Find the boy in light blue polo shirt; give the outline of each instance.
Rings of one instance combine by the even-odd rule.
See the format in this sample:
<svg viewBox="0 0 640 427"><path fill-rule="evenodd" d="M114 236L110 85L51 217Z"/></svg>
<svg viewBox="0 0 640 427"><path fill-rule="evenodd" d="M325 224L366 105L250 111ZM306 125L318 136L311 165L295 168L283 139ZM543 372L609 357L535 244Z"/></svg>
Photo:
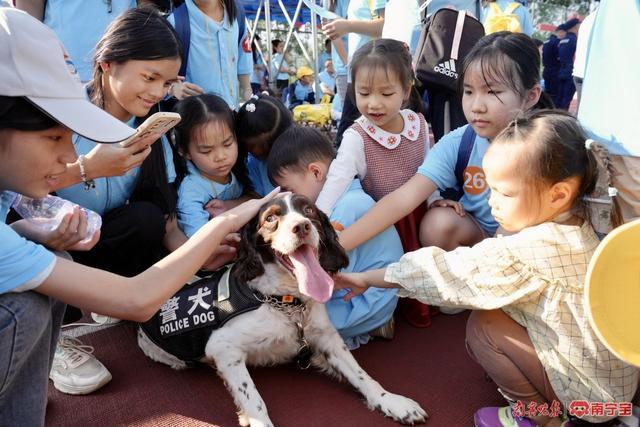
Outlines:
<svg viewBox="0 0 640 427"><path fill-rule="evenodd" d="M200 10L192 0L186 0L185 3L188 11L190 27L190 47L185 79L189 82L197 85L206 93L216 94L224 99L233 110L237 109L239 98L246 99L251 95L249 77L253 69L253 63L250 46L243 43L248 33L245 26L245 34L239 38L239 28L237 18L230 22L228 13L225 7L222 21L217 22ZM172 14L168 19L175 27L175 18ZM242 80L242 88L238 83Z"/></svg>
<svg viewBox="0 0 640 427"><path fill-rule="evenodd" d="M331 162L335 156L335 151L331 143L317 130L312 128L293 126L283 133L275 142L267 160L269 175L282 188L305 196L315 202L323 186ZM325 305L330 319L349 347L353 349L367 342L371 337L370 332L384 325L390 324L397 302L396 290L375 288L375 292L370 293L371 289L347 302L342 299L346 290L336 290L331 298ZM349 252L349 266L342 272L359 272L374 268L381 268L398 259L404 254L399 237L393 225L365 243ZM337 202L330 218L335 230L340 231L352 224L365 214L375 203L373 199L365 193L359 181L355 179L349 188ZM380 335L391 339L390 334Z"/></svg>
<svg viewBox="0 0 640 427"><path fill-rule="evenodd" d="M482 165L482 159L489 145L488 140L475 134L474 144L467 165L464 170L465 182L463 188L464 194L459 201L463 206L466 212L472 215L487 236L494 236L498 225L491 213L491 209L488 203L490 192L485 180ZM434 182L440 190L458 187L455 169L459 150L464 132L469 125L465 125L447 134L433 147L423 163L418 169L417 173L422 175Z"/></svg>
<svg viewBox="0 0 640 427"><path fill-rule="evenodd" d="M108 25L125 10L136 7L136 0L114 0L106 1L84 0L46 0L43 21L47 26L53 29L62 42L73 61L82 82L87 82L92 79L93 57L96 45L104 33Z"/></svg>

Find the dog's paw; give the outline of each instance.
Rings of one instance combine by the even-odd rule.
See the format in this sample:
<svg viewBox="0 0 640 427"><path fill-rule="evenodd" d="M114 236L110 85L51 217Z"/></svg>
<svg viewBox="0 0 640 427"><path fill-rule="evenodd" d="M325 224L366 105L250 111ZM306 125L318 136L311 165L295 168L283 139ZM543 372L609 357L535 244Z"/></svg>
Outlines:
<svg viewBox="0 0 640 427"><path fill-rule="evenodd" d="M265 420L261 419L254 418L243 413L239 411L238 416L238 421L240 426L245 427L273 427L273 423L268 419Z"/></svg>
<svg viewBox="0 0 640 427"><path fill-rule="evenodd" d="M402 424L413 425L417 423L424 423L429 416L426 412L418 403L413 400L403 396L386 392L383 392L377 401L372 405L374 409L378 410L387 416Z"/></svg>
<svg viewBox="0 0 640 427"><path fill-rule="evenodd" d="M250 425L250 418L242 412L239 412L238 415L238 422L241 427L249 427Z"/></svg>

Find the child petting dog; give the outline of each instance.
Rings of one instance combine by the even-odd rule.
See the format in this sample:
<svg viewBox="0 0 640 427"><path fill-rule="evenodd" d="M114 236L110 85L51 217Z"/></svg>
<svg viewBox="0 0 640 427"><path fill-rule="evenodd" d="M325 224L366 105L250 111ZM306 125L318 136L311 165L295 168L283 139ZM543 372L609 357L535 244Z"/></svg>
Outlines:
<svg viewBox="0 0 640 427"><path fill-rule="evenodd" d="M368 290L370 286L399 289L399 295L414 298L428 304L474 309L467 324L467 346L473 358L479 362L498 386L503 395L513 404L569 405L573 401L602 402L629 402L638 387L638 369L621 361L602 344L589 324L584 303L584 285L587 266L599 242L582 205L582 198L594 190L598 174L596 160L577 121L567 113L550 110L538 110L516 118L493 140L482 161L491 195L489 201L493 216L504 229L515 234L505 237L489 238L471 247L461 247L449 252L432 246L405 254L400 260L384 269L340 275L335 285L352 290L347 299ZM475 415L475 426L571 426L571 421L542 415L529 418L515 417L510 408L481 408ZM603 422L614 417L589 414L584 419L594 422Z"/></svg>
<svg viewBox="0 0 640 427"><path fill-rule="evenodd" d="M329 167L336 154L331 142L318 130L294 125L276 139L267 159L267 170L271 180L286 189L305 196L315 203L326 181ZM330 319L351 350L369 341L371 335L393 338L393 314L397 301L395 290L373 288L347 302L342 299L346 292L342 290L336 291L326 305ZM389 263L397 261L403 254L402 244L395 228L391 226L367 242L349 252L349 266L341 271L356 272L385 267ZM374 200L365 193L359 180L353 179L347 191L338 199L330 216L333 226L339 231L349 226L363 215L375 204Z"/></svg>

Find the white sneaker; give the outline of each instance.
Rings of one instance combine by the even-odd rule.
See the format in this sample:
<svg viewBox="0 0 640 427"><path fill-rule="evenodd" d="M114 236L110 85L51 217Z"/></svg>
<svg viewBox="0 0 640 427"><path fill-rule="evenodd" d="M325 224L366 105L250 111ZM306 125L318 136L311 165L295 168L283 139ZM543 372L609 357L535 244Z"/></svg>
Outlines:
<svg viewBox="0 0 640 427"><path fill-rule="evenodd" d="M118 323L122 321L122 320L117 318L99 314L93 312L92 311L91 316L94 321L95 322L101 325L117 324Z"/></svg>
<svg viewBox="0 0 640 427"><path fill-rule="evenodd" d="M112 378L110 373L103 364L92 355L94 349L90 346L82 344L82 342L76 338L64 335L61 335L58 341L49 377L53 382L55 388L64 393L77 395L90 393L100 388L109 382Z"/></svg>

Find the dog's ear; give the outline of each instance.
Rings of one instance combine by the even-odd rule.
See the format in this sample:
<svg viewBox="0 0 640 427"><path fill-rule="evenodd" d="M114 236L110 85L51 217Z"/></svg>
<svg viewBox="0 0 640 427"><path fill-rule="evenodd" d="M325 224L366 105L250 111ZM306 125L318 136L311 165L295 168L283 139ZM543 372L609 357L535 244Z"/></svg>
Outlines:
<svg viewBox="0 0 640 427"><path fill-rule="evenodd" d="M265 273L265 270L260 253L256 250L258 235L257 230L258 220L256 216L247 224L243 228L241 232L241 239L238 251L236 266L234 270L234 274L238 280L245 282L249 281Z"/></svg>
<svg viewBox="0 0 640 427"><path fill-rule="evenodd" d="M323 212L318 209L316 209L324 237L320 245L320 252L319 257L320 263L324 270L331 272L336 272L343 268L347 267L349 263L348 257L344 249L340 244L338 240L337 234L330 222L329 218Z"/></svg>

